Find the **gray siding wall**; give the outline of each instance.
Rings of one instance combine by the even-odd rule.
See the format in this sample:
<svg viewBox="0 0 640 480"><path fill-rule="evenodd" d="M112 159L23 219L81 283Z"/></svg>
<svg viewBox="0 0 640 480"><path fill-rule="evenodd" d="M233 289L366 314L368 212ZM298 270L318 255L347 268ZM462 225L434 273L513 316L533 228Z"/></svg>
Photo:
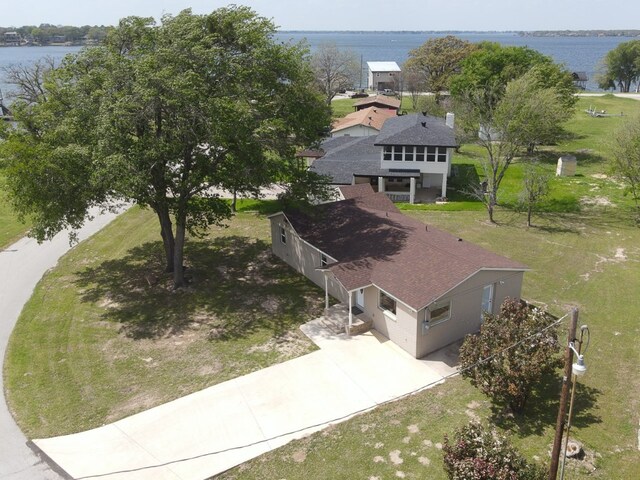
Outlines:
<svg viewBox="0 0 640 480"><path fill-rule="evenodd" d="M405 305L400 302L396 302L396 315L394 319L378 307L379 297L379 292L378 288L374 286L366 287L364 294L365 308L365 314L372 319L374 328L410 354L415 357L416 353L417 321L415 316L416 314Z"/></svg>
<svg viewBox="0 0 640 480"><path fill-rule="evenodd" d="M325 274L316 269L320 266L320 251L300 239L282 214L271 217L271 230L272 250L275 255L304 275L324 290L325 286ZM335 280L331 274L326 274L329 276L328 285L329 294L340 301L344 302L348 301L346 293L339 283ZM285 227L287 243L283 244L281 240L280 231L281 226ZM329 257L329 263L333 263Z"/></svg>
<svg viewBox="0 0 640 480"><path fill-rule="evenodd" d="M502 271L480 271L437 301L451 300L451 317L447 320L435 325L423 332L422 321L425 317L425 309L418 312L418 321L416 357L420 358L451 343L461 339L467 334L476 332L480 329L481 321L482 294L484 286L494 284L493 313L498 313L502 303L507 297L520 298L524 272ZM501 279L504 283L500 284Z"/></svg>

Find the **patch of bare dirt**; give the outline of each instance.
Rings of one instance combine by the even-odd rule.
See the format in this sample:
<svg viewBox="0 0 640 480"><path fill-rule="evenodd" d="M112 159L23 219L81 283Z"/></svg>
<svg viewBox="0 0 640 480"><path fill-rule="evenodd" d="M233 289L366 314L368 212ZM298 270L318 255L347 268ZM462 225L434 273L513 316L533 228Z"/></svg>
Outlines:
<svg viewBox="0 0 640 480"><path fill-rule="evenodd" d="M606 257L601 255L597 255L597 260L592 270L581 275L581 278L586 281L590 280L591 275L595 273L602 273L604 265L612 263L622 263L627 261L627 257L626 252L624 248L618 247L611 257Z"/></svg>
<svg viewBox="0 0 640 480"><path fill-rule="evenodd" d="M254 353L259 352L263 353L272 352L276 352L280 358L292 358L301 355L308 347L308 340L297 334L297 332L285 332L284 334L270 339L266 342L262 344L253 346L248 349L246 353Z"/></svg>
<svg viewBox="0 0 640 480"><path fill-rule="evenodd" d="M431 462L429 458L425 457L419 457L418 459L419 463L425 466L431 465L430 464Z"/></svg>
<svg viewBox="0 0 640 480"><path fill-rule="evenodd" d="M297 463L303 463L306 459L306 451L304 450L296 450L292 455L292 459Z"/></svg>
<svg viewBox="0 0 640 480"><path fill-rule="evenodd" d="M602 196L596 196L594 197L583 197L580 199L580 203L585 206L614 206L616 205L606 197Z"/></svg>
<svg viewBox="0 0 640 480"><path fill-rule="evenodd" d="M401 454L400 450L394 450L389 453L389 458L391 462L395 465L399 465L403 463L404 460L401 458Z"/></svg>
<svg viewBox="0 0 640 480"><path fill-rule="evenodd" d="M414 434L419 432L419 428L418 425L412 424L413 425L409 425L407 428L410 433Z"/></svg>

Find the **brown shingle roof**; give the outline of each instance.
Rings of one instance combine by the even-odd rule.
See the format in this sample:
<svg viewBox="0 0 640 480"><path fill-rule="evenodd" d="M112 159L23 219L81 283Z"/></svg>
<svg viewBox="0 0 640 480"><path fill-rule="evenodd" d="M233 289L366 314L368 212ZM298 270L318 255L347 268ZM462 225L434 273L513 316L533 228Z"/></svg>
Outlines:
<svg viewBox="0 0 640 480"><path fill-rule="evenodd" d="M375 193L372 187L369 183L363 183L359 184L340 186L338 187L344 199L349 199L368 196Z"/></svg>
<svg viewBox="0 0 640 480"><path fill-rule="evenodd" d="M526 266L406 216L399 212L384 194L375 194L317 206L311 215L298 212L284 212L289 221L298 234L306 241L339 261L327 267L348 291L373 284L417 311L428 305L481 269L527 270Z"/></svg>
<svg viewBox="0 0 640 480"><path fill-rule="evenodd" d="M375 95L377 96L363 98L359 100L354 103L354 107L358 110L360 110L369 106L380 106L397 110L401 106L401 101L395 98L383 95Z"/></svg>
<svg viewBox="0 0 640 480"><path fill-rule="evenodd" d="M337 120L333 123L332 133L346 129L357 125L361 125L373 128L378 131L380 131L386 119L396 115L396 111L390 109L375 107L369 107L349 114L344 117Z"/></svg>

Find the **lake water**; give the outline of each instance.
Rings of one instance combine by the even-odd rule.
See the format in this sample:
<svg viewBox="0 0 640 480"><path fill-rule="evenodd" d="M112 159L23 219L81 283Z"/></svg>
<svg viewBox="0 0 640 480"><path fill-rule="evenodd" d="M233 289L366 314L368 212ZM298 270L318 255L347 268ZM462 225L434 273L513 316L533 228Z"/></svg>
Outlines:
<svg viewBox="0 0 640 480"><path fill-rule="evenodd" d="M553 58L556 62L563 63L569 71L585 71L589 77L588 89L597 91L597 85L593 80L600 62L607 52L622 42L632 40L627 37L530 37L507 33L458 33L457 37L473 42L492 41L505 45L518 46L527 46ZM306 41L312 51L324 43L335 43L339 48L352 50L357 56L362 56L363 62L372 61L396 61L400 66L408 57L409 51L419 46L428 39L443 36L443 34L412 32L281 32L276 35L278 41ZM7 97L12 87L6 84L1 68L17 63L28 64L48 55L60 61L64 55L78 51L81 47L2 47L0 51L0 87Z"/></svg>

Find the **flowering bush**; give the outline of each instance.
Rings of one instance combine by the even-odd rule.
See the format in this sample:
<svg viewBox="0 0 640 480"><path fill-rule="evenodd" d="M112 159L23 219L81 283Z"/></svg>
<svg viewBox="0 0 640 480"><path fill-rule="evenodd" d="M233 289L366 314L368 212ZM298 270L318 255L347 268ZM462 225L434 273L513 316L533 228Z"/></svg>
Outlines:
<svg viewBox="0 0 640 480"><path fill-rule="evenodd" d="M496 431L486 429L479 423L473 422L468 425L456 431L454 438L450 440L446 434L443 447L445 470L451 480L542 480L546 478L546 473L539 465L529 464L509 442L507 438Z"/></svg>
<svg viewBox="0 0 640 480"><path fill-rule="evenodd" d="M523 302L513 299L506 299L502 305L499 315L485 314L484 322L478 335L468 335L460 349L460 363L461 375L487 395L495 402L508 405L514 413L521 413L524 409L531 391L544 375L552 372L561 365L560 353L561 349L557 337L556 327L547 328L555 321L542 310L535 308L531 309Z"/></svg>

